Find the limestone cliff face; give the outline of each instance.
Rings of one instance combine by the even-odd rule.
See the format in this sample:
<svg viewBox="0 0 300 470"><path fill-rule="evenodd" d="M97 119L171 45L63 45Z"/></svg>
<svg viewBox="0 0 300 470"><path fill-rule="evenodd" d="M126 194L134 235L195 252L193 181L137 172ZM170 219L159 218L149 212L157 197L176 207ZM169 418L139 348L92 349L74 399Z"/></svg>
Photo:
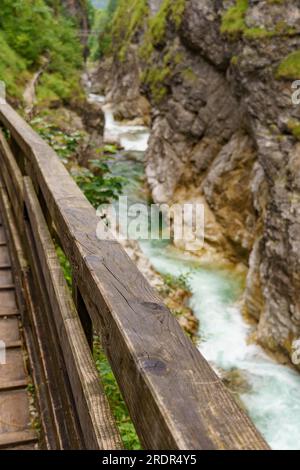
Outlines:
<svg viewBox="0 0 300 470"><path fill-rule="evenodd" d="M249 270L244 309L258 320L258 340L268 348L290 353L292 341L300 336L300 142L300 106L292 105L292 81L300 76L300 4L291 0L274 1L260 0L172 0L150 0L146 2L148 19L144 15L126 37L126 50L122 57L115 51L114 64L120 64L120 73L111 88L111 100L115 98L120 108L120 96L115 90L128 74L133 73L132 60L136 64L134 78L128 81L128 87L135 82L135 96L138 90L150 100L152 107L152 129L147 159L147 175L154 199L159 202L173 200L185 187L188 194L192 187L207 203L217 226L235 254L249 264ZM131 106L131 114L139 115L139 110ZM126 52L131 57L126 72Z"/></svg>

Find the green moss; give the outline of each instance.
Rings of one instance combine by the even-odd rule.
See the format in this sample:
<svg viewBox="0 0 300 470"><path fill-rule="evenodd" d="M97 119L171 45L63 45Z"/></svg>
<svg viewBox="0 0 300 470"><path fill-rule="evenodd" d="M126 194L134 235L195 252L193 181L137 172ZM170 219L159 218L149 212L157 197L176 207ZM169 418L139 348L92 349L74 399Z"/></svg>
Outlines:
<svg viewBox="0 0 300 470"><path fill-rule="evenodd" d="M141 80L145 85L149 86L151 94L155 102L158 103L166 96L167 92L167 88L165 84L166 80L170 77L171 73L171 69L167 66L163 68L161 67L152 67L146 70L142 75Z"/></svg>
<svg viewBox="0 0 300 470"><path fill-rule="evenodd" d="M152 54L156 46L160 45L164 41L166 33L168 21L169 20L172 22L176 30L180 27L184 12L186 4L186 0L163 0L162 4L159 10L155 16L149 19L148 28L144 38L143 44L140 50L140 57L146 60L150 60Z"/></svg>
<svg viewBox="0 0 300 470"><path fill-rule="evenodd" d="M187 68L181 72L181 74L184 80L188 82L194 83L197 79L198 78L194 71L190 68Z"/></svg>
<svg viewBox="0 0 300 470"><path fill-rule="evenodd" d="M291 35L295 34L295 30L282 21L279 21L275 26L274 30L270 31L262 27L248 27L245 20L249 5L249 0L236 0L236 4L227 10L222 17L221 32L232 37L242 36L250 40L266 38L270 38L277 35ZM282 0L272 0L268 3L278 3Z"/></svg>
<svg viewBox="0 0 300 470"><path fill-rule="evenodd" d="M287 126L290 132L291 132L295 139L300 141L300 122L296 120L290 120Z"/></svg>
<svg viewBox="0 0 300 470"><path fill-rule="evenodd" d="M276 34L275 32L266 30L265 28L258 27L256 28L245 28L244 32L243 33L245 38L250 39L256 39L272 37Z"/></svg>
<svg viewBox="0 0 300 470"><path fill-rule="evenodd" d="M236 4L230 8L224 13L222 17L221 32L226 33L231 35L235 35L244 31L246 27L245 20L245 16L249 5L248 0L236 0Z"/></svg>
<svg viewBox="0 0 300 470"><path fill-rule="evenodd" d="M287 56L281 63L278 68L276 72L276 78L279 79L288 79L295 80L300 79L300 50L292 53Z"/></svg>
<svg viewBox="0 0 300 470"><path fill-rule="evenodd" d="M154 17L150 19L149 24L149 28L152 39L154 43L158 43L164 38L168 19L172 21L177 29L179 28L181 23L186 4L186 0L163 0L162 4L158 12Z"/></svg>
<svg viewBox="0 0 300 470"><path fill-rule="evenodd" d="M147 0L131 0L130 2L127 0L120 0L112 20L111 31L113 50L114 52L118 53L120 61L125 60L128 47L138 29L142 27L148 16L148 7Z"/></svg>

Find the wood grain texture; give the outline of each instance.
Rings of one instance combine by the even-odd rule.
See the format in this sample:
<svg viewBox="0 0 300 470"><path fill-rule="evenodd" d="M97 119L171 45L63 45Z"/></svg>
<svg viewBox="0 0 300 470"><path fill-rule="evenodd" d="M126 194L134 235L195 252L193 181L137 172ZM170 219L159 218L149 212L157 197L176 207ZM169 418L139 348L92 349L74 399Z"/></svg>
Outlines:
<svg viewBox="0 0 300 470"><path fill-rule="evenodd" d="M16 226L8 196L4 188L0 177L0 204L2 215L8 236L8 240L14 272L14 277L18 276L20 280L17 284L17 295L18 307L17 309L14 301L14 307L9 306L9 311L7 306L0 308L0 316L21 314L23 328L23 332L30 361L31 373L34 382L37 399L37 403L39 407L39 417L41 425L41 437L40 441L42 448L49 449L57 449L57 442L51 407L49 404L50 400L49 392L47 383L45 376L39 348L38 337L35 333L33 319L37 317L35 308L32 301L30 290L30 283L31 277L27 261L24 256L22 244Z"/></svg>
<svg viewBox="0 0 300 470"><path fill-rule="evenodd" d="M21 337L19 325L19 319L15 316L7 315L0 317L0 340L5 342L6 350L6 359L4 364L0 363L0 448L6 448L12 445L26 444L37 441L37 435L31 427L29 408L29 397L27 391L28 378L25 368L24 353L22 347ZM0 303L2 312L11 313L11 309L17 310L14 285L12 284L13 278L11 268L0 272ZM6 235L2 226L1 235L2 242L6 242L0 248L0 256L4 257L10 264L10 258L6 241ZM1 193L4 188L0 188Z"/></svg>
<svg viewBox="0 0 300 470"><path fill-rule="evenodd" d="M29 178L25 178L24 182L25 194L25 201L45 281L56 325L71 383L76 405L82 428L87 449L112 449L121 448L121 440L113 419L107 399L99 381L99 377L77 312L60 266L52 240L32 185Z"/></svg>
<svg viewBox="0 0 300 470"><path fill-rule="evenodd" d="M77 284L95 327L100 332L110 361L140 438L145 448L153 449L266 449L267 445L244 412L239 408L222 383L196 348L184 334L176 321L118 243L114 239L99 240L96 235L97 219L93 209L69 175L53 151L8 105L0 105L0 119L7 127L29 161L31 176L39 187L59 236L64 250L70 261Z"/></svg>
<svg viewBox="0 0 300 470"><path fill-rule="evenodd" d="M19 226L19 230L22 230L23 218L23 186L22 175L9 146L1 130L0 131L0 159L1 171L2 179L4 180L7 192L8 192L10 199L13 203L12 205L13 211Z"/></svg>

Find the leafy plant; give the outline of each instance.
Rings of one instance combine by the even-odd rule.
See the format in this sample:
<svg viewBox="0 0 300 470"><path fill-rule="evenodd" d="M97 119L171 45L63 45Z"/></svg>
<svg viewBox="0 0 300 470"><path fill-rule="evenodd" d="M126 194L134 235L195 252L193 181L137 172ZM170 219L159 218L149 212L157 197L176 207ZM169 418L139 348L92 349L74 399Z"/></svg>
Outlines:
<svg viewBox="0 0 300 470"><path fill-rule="evenodd" d="M36 117L30 123L33 127L39 134L56 152L62 160L66 164L70 158L76 154L79 145L83 138L83 134L78 131L68 132L70 133L64 132L56 126L52 124L48 123L41 117Z"/></svg>
<svg viewBox="0 0 300 470"><path fill-rule="evenodd" d="M91 160L91 170L86 168L80 167L79 170L73 171L73 176L75 180L93 206L96 208L100 205L109 203L112 200L117 198L122 191L123 185L125 182L124 178L111 175L109 167L104 158L100 160Z"/></svg>

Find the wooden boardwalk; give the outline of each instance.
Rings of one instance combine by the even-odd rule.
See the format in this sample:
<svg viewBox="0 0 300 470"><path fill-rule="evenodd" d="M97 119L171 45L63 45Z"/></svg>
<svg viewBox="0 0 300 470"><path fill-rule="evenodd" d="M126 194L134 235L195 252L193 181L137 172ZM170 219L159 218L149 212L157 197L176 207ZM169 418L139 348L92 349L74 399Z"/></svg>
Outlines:
<svg viewBox="0 0 300 470"><path fill-rule="evenodd" d="M20 329L20 320L16 302L15 289L6 237L1 220L0 219L0 341L4 342L6 346L6 363L0 366L0 449L34 449L36 445L37 437L31 426L29 410L29 398L27 390L28 379L25 369L25 359L22 345Z"/></svg>

